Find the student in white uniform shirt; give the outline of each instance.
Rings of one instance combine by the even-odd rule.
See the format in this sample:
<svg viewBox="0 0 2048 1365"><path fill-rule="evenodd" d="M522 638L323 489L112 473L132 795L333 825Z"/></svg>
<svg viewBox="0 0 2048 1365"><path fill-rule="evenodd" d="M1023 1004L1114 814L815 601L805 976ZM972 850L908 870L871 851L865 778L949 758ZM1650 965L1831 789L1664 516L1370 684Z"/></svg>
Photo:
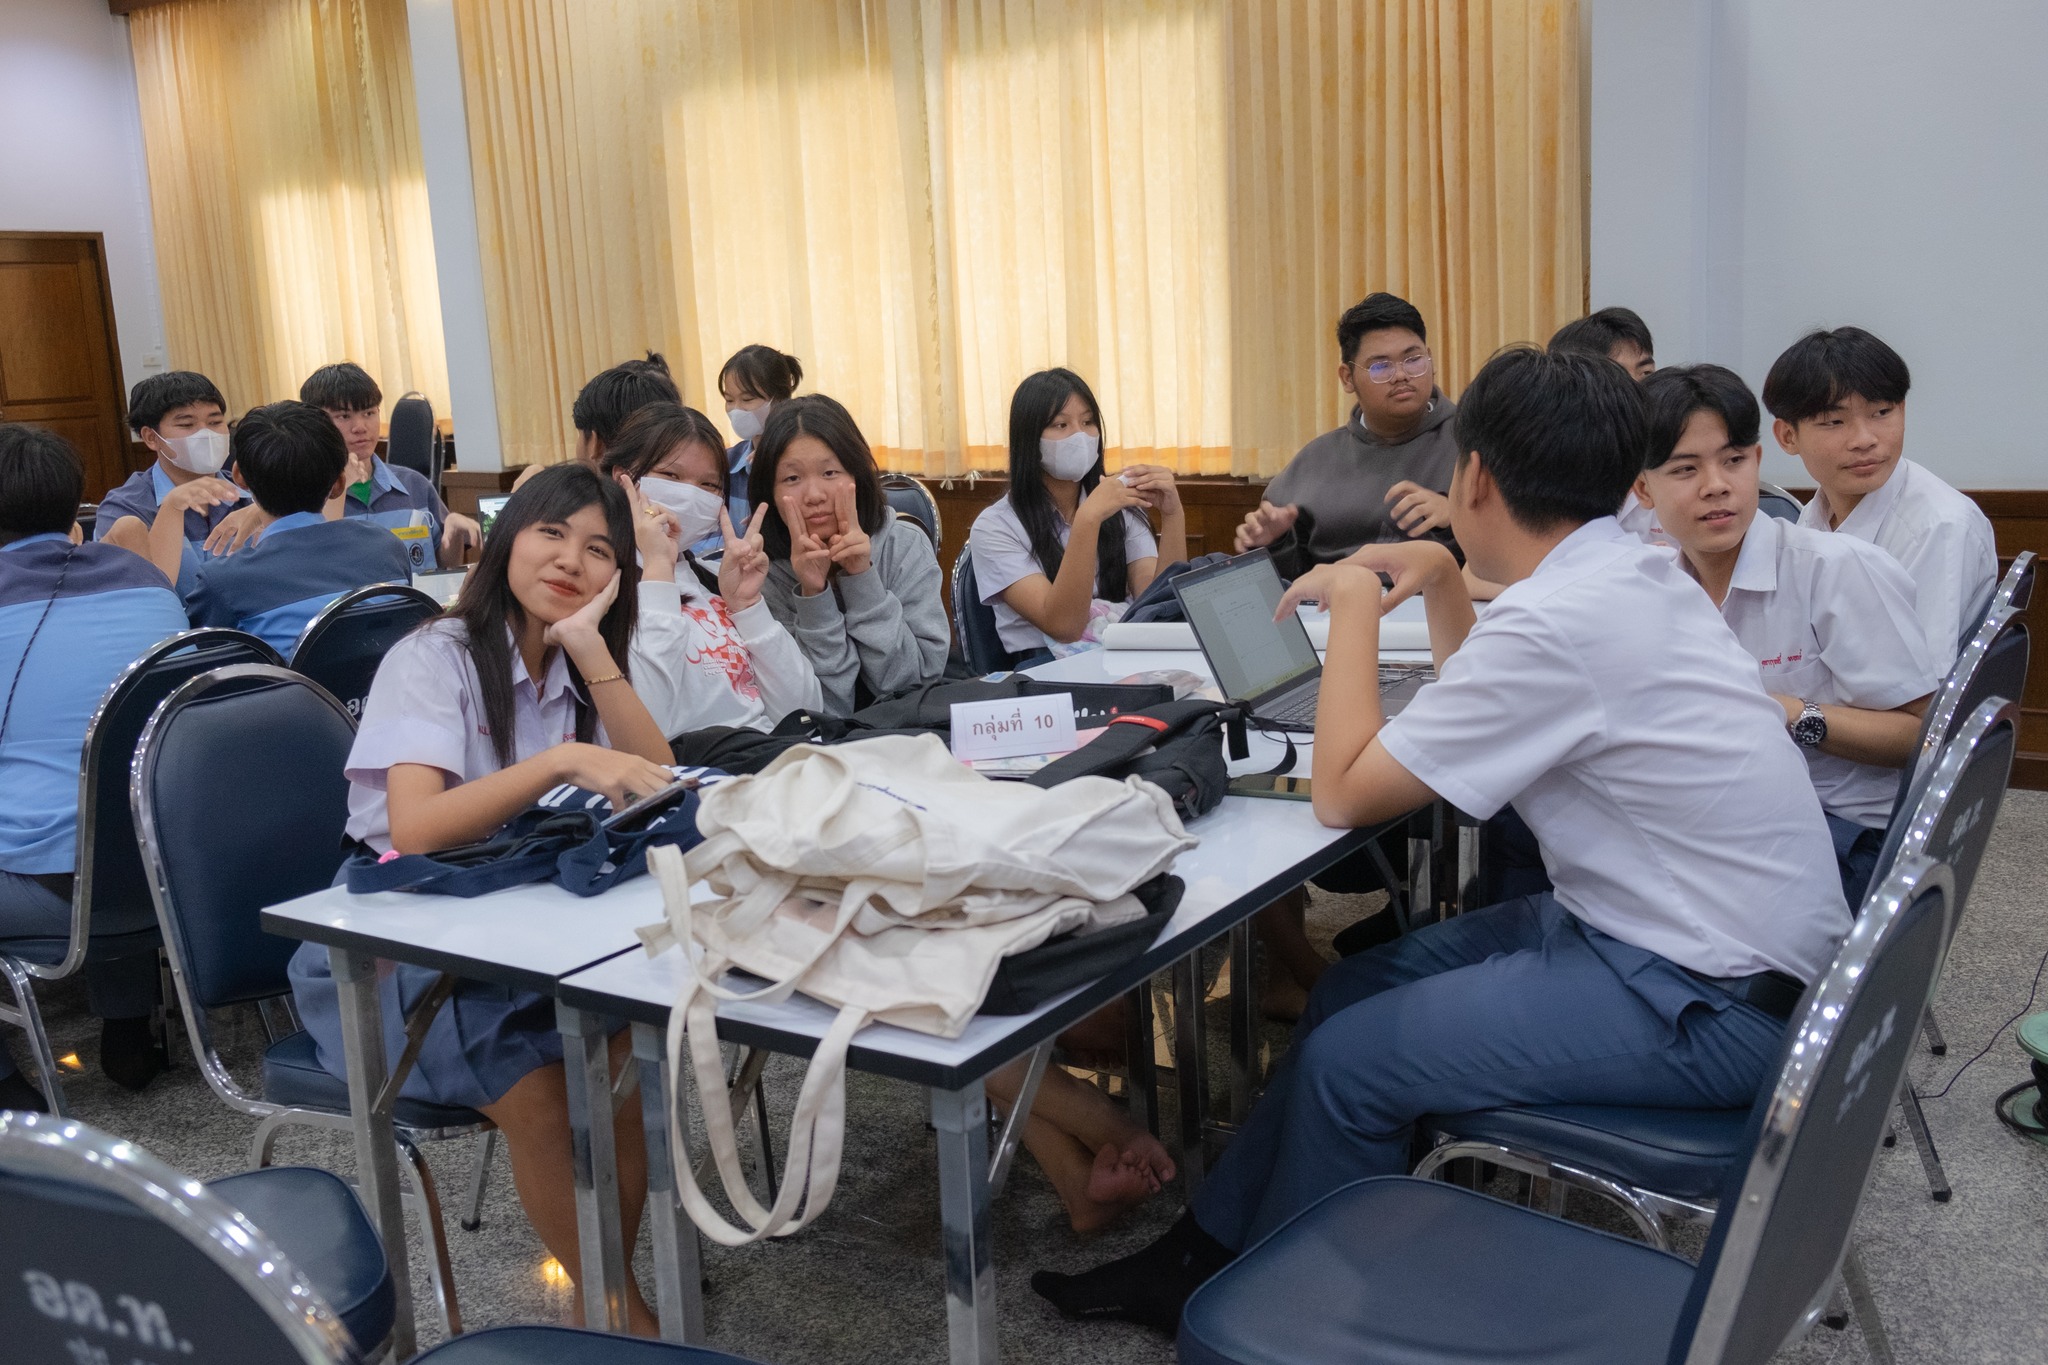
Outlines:
<svg viewBox="0 0 2048 1365"><path fill-rule="evenodd" d="M1426 1114L1552 1102L1734 1109L1750 1105L1780 1051L1787 1017L1851 925L1821 808L1779 708L1758 686L1755 665L1675 558L1624 533L1611 513L1644 464L1648 426L1639 387L1607 360L1517 349L1494 355L1464 393L1457 418L1458 460L1449 495L1453 531L1480 577L1508 585L1478 623L1455 560L1440 544L1374 545L1296 580L1279 609L1319 599L1332 617L1313 753L1313 811L1333 827L1371 827L1440 797L1483 819L1512 802L1541 840L1555 890L1456 916L1334 964L1320 978L1287 1060L1182 1220L1150 1248L1082 1275L1037 1274L1032 1287L1072 1317L1117 1317L1172 1331L1189 1293L1232 1258L1321 1197L1357 1179L1405 1172L1415 1121ZM1440 677L1388 721L1375 688L1382 607L1421 591ZM1376 571L1395 575L1386 600Z"/></svg>
<svg viewBox="0 0 2048 1365"><path fill-rule="evenodd" d="M630 652L634 687L667 737L714 725L770 729L789 712L821 708L822 688L803 651L761 598L769 564L760 528L767 509L757 508L745 530L735 527L729 507L731 477L718 432L703 412L661 401L635 411L599 463L633 497L641 570L638 623ZM708 539L723 547L715 574L697 560L692 548Z"/></svg>
<svg viewBox="0 0 2048 1365"><path fill-rule="evenodd" d="M1919 464L1901 458L1910 375L1905 361L1886 343L1860 327L1811 332L1787 349L1770 368L1762 392L1778 445L1801 460L1818 489L1798 520L1801 526L1841 532L1884 548L1904 566L1915 585L1916 603L1933 657L1946 673L1988 602L1998 574L1993 527L1975 503Z"/></svg>
<svg viewBox="0 0 2048 1365"><path fill-rule="evenodd" d="M1851 536L1838 536L1759 515L1760 411L1741 377L1718 365L1659 370L1643 384L1651 415L1651 455L1636 485L1639 500L1660 514L1682 552L1684 565L1701 583L1744 648L1757 661L1764 689L1783 707L1789 733L1802 750L1830 826L1848 904L1859 906L1873 872L1905 764L1915 746L1921 715L1942 678L1915 609L1912 582L1892 556Z"/></svg>

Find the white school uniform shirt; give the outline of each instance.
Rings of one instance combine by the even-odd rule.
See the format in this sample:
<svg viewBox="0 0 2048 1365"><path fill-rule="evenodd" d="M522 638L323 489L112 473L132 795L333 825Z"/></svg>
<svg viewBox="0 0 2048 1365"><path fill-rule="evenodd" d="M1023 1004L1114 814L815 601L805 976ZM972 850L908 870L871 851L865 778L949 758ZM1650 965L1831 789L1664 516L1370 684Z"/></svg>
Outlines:
<svg viewBox="0 0 2048 1365"><path fill-rule="evenodd" d="M1609 517L1586 523L1553 548L1530 577L1504 589L1440 672L1379 734L1387 753L1435 792L1480 819L1511 803L1536 835L1559 903L1593 928L1704 975L1725 979L1774 969L1808 982L1822 971L1851 922L1829 833L1803 758L1787 732L1783 710L1760 689L1755 664L1672 554L1644 544Z"/></svg>
<svg viewBox="0 0 2048 1365"><path fill-rule="evenodd" d="M391 766L403 763L429 765L450 774L455 786L501 769L486 719L480 686L461 624L444 620L414 632L390 648L376 673L344 771L350 784L347 834L383 854L391 849L385 779ZM515 763L576 738L576 700L565 653L553 649L544 678L536 685L516 647L511 649ZM592 743L607 744L601 721L595 726Z"/></svg>
<svg viewBox="0 0 2048 1365"><path fill-rule="evenodd" d="M1745 536L1721 614L1744 648L1756 661L1765 692L1825 704L1840 704L1880 711L1893 709L1936 691L1945 670L1933 657L1914 604L1913 582L1893 557L1854 537L1827 534L1758 513ZM1888 822L1902 772L1811 750L1804 751L1814 786L1827 813L1868 828L1882 828Z"/></svg>
<svg viewBox="0 0 2048 1365"><path fill-rule="evenodd" d="M1885 484L1861 500L1835 530L1885 549L1904 567L1915 585L1916 603L1932 655L1945 675L1987 604L1998 579L1995 540L1990 521L1973 501L1912 460L1902 458ZM1801 513L1798 525L1825 532L1831 529L1827 495L1819 490Z"/></svg>
<svg viewBox="0 0 2048 1365"><path fill-rule="evenodd" d="M993 611L1000 641L1005 649L1015 653L1042 649L1056 643L1004 600L1001 594L1026 577L1047 572L1032 550L1029 535L1006 494L981 512L970 529L969 543L979 596ZM1126 566L1158 555L1158 544L1142 513L1127 509L1118 517L1124 530ZM1071 525L1059 520L1055 531L1063 548L1071 536Z"/></svg>
<svg viewBox="0 0 2048 1365"><path fill-rule="evenodd" d="M638 624L630 648L632 683L652 717L668 737L709 726L730 726L769 730L783 717L797 710L822 711L822 686L803 651L762 599L737 613L729 613L722 598L697 591L685 602L678 582L640 582Z"/></svg>
<svg viewBox="0 0 2048 1365"><path fill-rule="evenodd" d="M1641 503L1632 491L1626 494L1617 518L1622 528L1649 544L1662 547L1672 547L1674 543L1662 527L1655 509Z"/></svg>

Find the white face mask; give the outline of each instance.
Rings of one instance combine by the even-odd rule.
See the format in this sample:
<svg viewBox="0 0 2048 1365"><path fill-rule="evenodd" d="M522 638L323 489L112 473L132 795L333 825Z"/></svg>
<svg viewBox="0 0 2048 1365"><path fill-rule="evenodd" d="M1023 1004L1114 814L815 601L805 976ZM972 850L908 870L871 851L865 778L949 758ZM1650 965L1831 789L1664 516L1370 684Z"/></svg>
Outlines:
<svg viewBox="0 0 2048 1365"><path fill-rule="evenodd" d="M679 543L685 548L720 529L720 513L726 504L719 496L699 486L651 475L642 478L637 485L643 498L675 514L681 524Z"/></svg>
<svg viewBox="0 0 2048 1365"><path fill-rule="evenodd" d="M225 465L229 454L229 438L223 433L207 428L202 428L183 437L170 437L158 432L158 438L167 449L168 457L174 465L191 473L207 476L214 475Z"/></svg>
<svg viewBox="0 0 2048 1365"><path fill-rule="evenodd" d="M1077 481L1086 475L1098 460L1100 443L1098 435L1085 431L1078 431L1058 440L1042 438L1040 443L1043 471L1053 477L1068 481Z"/></svg>
<svg viewBox="0 0 2048 1365"><path fill-rule="evenodd" d="M756 440L764 431L764 419L769 407L765 405L758 410L741 407L728 407L727 412L729 423L736 437L743 441Z"/></svg>

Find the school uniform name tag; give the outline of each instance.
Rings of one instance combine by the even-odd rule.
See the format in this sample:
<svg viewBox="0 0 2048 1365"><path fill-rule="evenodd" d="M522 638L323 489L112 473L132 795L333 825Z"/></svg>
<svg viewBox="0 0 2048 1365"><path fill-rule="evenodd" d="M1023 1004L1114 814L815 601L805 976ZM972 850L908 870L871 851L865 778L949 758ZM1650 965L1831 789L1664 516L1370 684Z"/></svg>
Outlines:
<svg viewBox="0 0 2048 1365"><path fill-rule="evenodd" d="M1073 698L1065 692L1040 696L951 705L951 752L962 761L1069 752L1077 746Z"/></svg>

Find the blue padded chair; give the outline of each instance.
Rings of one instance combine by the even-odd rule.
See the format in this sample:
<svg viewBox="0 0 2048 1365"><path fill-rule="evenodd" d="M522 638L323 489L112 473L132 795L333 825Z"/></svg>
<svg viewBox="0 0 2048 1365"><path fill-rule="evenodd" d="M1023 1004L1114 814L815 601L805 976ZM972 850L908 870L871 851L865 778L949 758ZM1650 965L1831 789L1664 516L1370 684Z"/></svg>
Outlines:
<svg viewBox="0 0 2048 1365"><path fill-rule="evenodd" d="M1992 695L2015 699L2023 697L2030 656L2030 636L2020 608L2009 605L1992 610L1960 651L1954 665L1924 713L1916 746L1901 781L1888 828L1888 842L1901 823L1902 815L1965 719Z"/></svg>
<svg viewBox="0 0 2048 1365"><path fill-rule="evenodd" d="M423 475L436 490L440 490L445 462L445 445L436 425L431 402L415 390L400 398L392 408L387 436L385 457L388 463L411 469Z"/></svg>
<svg viewBox="0 0 2048 1365"><path fill-rule="evenodd" d="M1785 489L1767 482L1759 482L1759 510L1772 517L1786 521L1796 522L1801 514L1804 505Z"/></svg>
<svg viewBox="0 0 2048 1365"><path fill-rule="evenodd" d="M965 659L975 674L982 675L1010 670L1013 662L1012 654L1003 646L998 633L993 609L981 601L976 585L970 546L963 548L954 567L952 588L955 625Z"/></svg>
<svg viewBox="0 0 2048 1365"><path fill-rule="evenodd" d="M226 629L198 629L175 634L143 654L108 687L88 725L82 749L72 921L68 937L45 940L11 940L0 945L0 971L13 991L14 1007L0 1006L0 1019L25 1029L51 1112L65 1114L64 1091L32 987L32 979L59 980L78 972L95 946L133 949L159 941L127 796L129 767L143 728L160 701L189 677L229 664L283 662L275 650L253 635Z"/></svg>
<svg viewBox="0 0 2048 1365"><path fill-rule="evenodd" d="M293 650L290 668L317 683L341 702L350 715L359 719L379 665L392 645L426 621L441 614L442 608L432 596L409 585L372 585L338 596L308 622Z"/></svg>
<svg viewBox="0 0 2048 1365"><path fill-rule="evenodd" d="M0 1331L14 1360L94 1359L94 1347L98 1359L345 1362L369 1355L390 1335L395 1315L395 1290L378 1237L353 1192L328 1171L276 1167L201 1184L131 1143L54 1115L0 1114L0 1276L13 1290L0 1300Z"/></svg>
<svg viewBox="0 0 2048 1365"><path fill-rule="evenodd" d="M913 521L928 535L935 552L939 550L942 540L942 524L935 498L919 479L900 474L882 475L881 486L887 503L897 515Z"/></svg>
<svg viewBox="0 0 2048 1365"><path fill-rule="evenodd" d="M211 1089L230 1107L260 1121L251 1142L250 1165L267 1168L278 1131L289 1124L344 1131L351 1129L347 1084L320 1065L311 1035L297 1030L271 1044L262 1059L260 1094L250 1094L225 1067L212 1040L208 1011L290 997L286 968L298 942L262 932L259 918L264 907L329 887L341 862L348 785L342 770L356 727L339 703L319 686L281 667L253 665L221 669L188 681L163 702L144 733L134 763L132 802L145 865L191 1046ZM448 1331L460 1332L460 1317L436 1187L416 1143L485 1133L464 1225L474 1229L495 1130L474 1110L400 1098L395 1107L401 1173L429 1250L428 1268ZM219 782L220 754L235 753L237 781Z"/></svg>
<svg viewBox="0 0 2048 1365"><path fill-rule="evenodd" d="M747 1360L715 1350L573 1328L546 1326L512 1326L472 1332L414 1357L415 1365L432 1361L436 1365L751 1365Z"/></svg>
<svg viewBox="0 0 2048 1365"><path fill-rule="evenodd" d="M1184 1311L1177 1345L1182 1365L1249 1365L1253 1362L1395 1360L1434 1365L1511 1359L1523 1365L1606 1362L1760 1365L1819 1318L1841 1273L1861 1309L1868 1293L1848 1240L1909 1055L1916 1021L1937 981L1949 935L1950 877L1946 866L1919 857L1897 867L1873 895L1828 969L1795 1011L1775 1082L1748 1114L1742 1152L1719 1191L1723 1207L1697 1268L1667 1251L1507 1204L1448 1184L1405 1177L1370 1178L1341 1188L1282 1225L1193 1294Z"/></svg>

